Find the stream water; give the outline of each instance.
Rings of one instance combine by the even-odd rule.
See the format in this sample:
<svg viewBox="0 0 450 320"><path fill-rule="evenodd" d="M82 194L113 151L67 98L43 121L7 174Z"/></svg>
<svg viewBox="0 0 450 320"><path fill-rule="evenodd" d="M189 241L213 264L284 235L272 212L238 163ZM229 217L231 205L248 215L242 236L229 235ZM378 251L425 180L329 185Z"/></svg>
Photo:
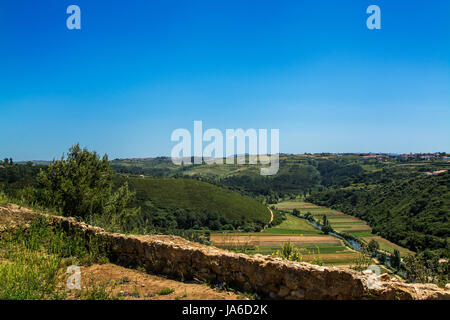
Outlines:
<svg viewBox="0 0 450 320"><path fill-rule="evenodd" d="M334 233L335 232L330 232L329 234L340 239L345 240L345 242L349 244L352 248L360 252L363 252L361 245L357 241L349 239L346 239L338 234ZM391 267L391 260L389 256L384 257L386 258L384 264L390 267ZM312 225L320 230L322 230L322 226L321 226L315 222L309 221ZM380 257L380 253L376 253L376 257L378 258Z"/></svg>
<svg viewBox="0 0 450 320"><path fill-rule="evenodd" d="M354 249L360 252L362 252L362 248L360 244L356 241L354 240L350 240L346 239L338 234L334 233L335 232L330 232L329 235L331 235L340 239L344 240ZM309 221L312 225L320 230L322 230L322 226L321 226L315 222Z"/></svg>

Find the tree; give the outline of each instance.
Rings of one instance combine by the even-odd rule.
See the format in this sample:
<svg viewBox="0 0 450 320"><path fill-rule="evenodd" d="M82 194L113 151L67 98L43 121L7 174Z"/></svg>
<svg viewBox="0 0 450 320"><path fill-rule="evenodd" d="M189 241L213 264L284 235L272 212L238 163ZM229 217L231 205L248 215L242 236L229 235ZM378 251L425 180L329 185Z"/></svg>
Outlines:
<svg viewBox="0 0 450 320"><path fill-rule="evenodd" d="M327 235L328 234L333 231L333 230L330 225L326 225L321 228L321 229L323 233Z"/></svg>
<svg viewBox="0 0 450 320"><path fill-rule="evenodd" d="M323 227L324 226L328 226L329 224L329 222L326 215L324 213L322 220Z"/></svg>
<svg viewBox="0 0 450 320"><path fill-rule="evenodd" d="M394 250L394 254L395 255L391 256L391 265L395 268L399 268L401 264L401 259L400 252L396 249Z"/></svg>
<svg viewBox="0 0 450 320"><path fill-rule="evenodd" d="M314 218L312 214L310 213L312 212L307 212L304 216L304 218L308 220L309 221L313 222L314 220Z"/></svg>
<svg viewBox="0 0 450 320"><path fill-rule="evenodd" d="M9 159L7 158L4 159L4 164L7 165L8 165L9 161Z"/></svg>
<svg viewBox="0 0 450 320"><path fill-rule="evenodd" d="M80 217L84 219L95 216L104 216L104 218L119 220L123 221L131 215L136 213L136 210L127 210L127 207L132 199L134 194L129 191L127 183L123 185L115 192L113 192L113 171L109 164L107 154L101 160L99 156L96 152L90 152L86 149L81 149L78 143L70 148L67 157L62 156L61 160L52 162L46 171L41 170L38 176L38 181L42 189L38 197L39 201L45 206L59 210L63 215L67 216Z"/></svg>
<svg viewBox="0 0 450 320"><path fill-rule="evenodd" d="M379 249L379 244L376 240L372 239L373 240L370 240L368 247L369 252L376 253Z"/></svg>
<svg viewBox="0 0 450 320"><path fill-rule="evenodd" d="M383 252L381 252L378 258L380 262L380 263L385 264L385 263L387 259L387 257L385 253Z"/></svg>

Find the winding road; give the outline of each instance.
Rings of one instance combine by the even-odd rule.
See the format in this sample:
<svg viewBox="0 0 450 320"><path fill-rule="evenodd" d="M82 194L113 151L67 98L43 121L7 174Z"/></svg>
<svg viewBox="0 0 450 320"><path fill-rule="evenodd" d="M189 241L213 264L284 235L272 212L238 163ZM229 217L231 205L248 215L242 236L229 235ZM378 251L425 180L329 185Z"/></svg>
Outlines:
<svg viewBox="0 0 450 320"><path fill-rule="evenodd" d="M272 223L273 219L273 214L272 210L268 207L267 208L269 211L271 215L270 222L269 220L268 224L266 224L263 230L260 231L262 232L267 229L270 224Z"/></svg>

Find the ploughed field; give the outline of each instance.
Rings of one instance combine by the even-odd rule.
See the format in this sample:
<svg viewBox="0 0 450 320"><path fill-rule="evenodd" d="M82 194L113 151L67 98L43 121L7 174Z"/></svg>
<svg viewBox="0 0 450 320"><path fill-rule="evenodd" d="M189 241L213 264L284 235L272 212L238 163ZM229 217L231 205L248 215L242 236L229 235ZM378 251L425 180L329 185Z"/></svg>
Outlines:
<svg viewBox="0 0 450 320"><path fill-rule="evenodd" d="M215 234L211 235L211 242L218 244L240 244L263 245L277 245L281 243L288 242L295 244L305 244L328 243L333 243L339 245L341 242L336 238L332 236L315 236L287 235L277 235L279 234L266 235L263 233L258 234L253 234L241 235L235 234L227 235Z"/></svg>

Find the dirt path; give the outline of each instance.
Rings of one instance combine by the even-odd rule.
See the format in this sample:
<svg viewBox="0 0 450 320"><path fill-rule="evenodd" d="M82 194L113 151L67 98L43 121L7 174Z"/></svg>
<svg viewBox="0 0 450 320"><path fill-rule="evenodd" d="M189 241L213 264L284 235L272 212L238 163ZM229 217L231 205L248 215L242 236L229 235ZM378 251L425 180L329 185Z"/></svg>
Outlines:
<svg viewBox="0 0 450 320"><path fill-rule="evenodd" d="M261 230L261 232L265 231L272 222L273 220L274 215L273 214L272 210L268 207L267 208L269 211L271 215L270 222L269 220L268 224L265 225L263 230Z"/></svg>
<svg viewBox="0 0 450 320"><path fill-rule="evenodd" d="M273 214L272 210L268 207L269 212L270 210L271 217L269 223L270 225L272 223L273 219Z"/></svg>

